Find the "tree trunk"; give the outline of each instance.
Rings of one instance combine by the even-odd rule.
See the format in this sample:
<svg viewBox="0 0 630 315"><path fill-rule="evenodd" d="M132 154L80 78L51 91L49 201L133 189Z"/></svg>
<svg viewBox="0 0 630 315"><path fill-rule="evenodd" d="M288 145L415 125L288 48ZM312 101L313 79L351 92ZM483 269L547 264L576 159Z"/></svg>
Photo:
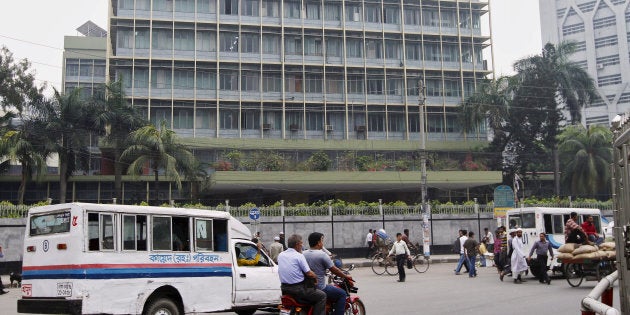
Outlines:
<svg viewBox="0 0 630 315"><path fill-rule="evenodd" d="M122 204L126 203L122 199L122 170L123 166L121 160L121 154L120 150L116 148L115 150L114 148L114 162L115 184L115 189L114 194L118 201L118 203Z"/></svg>
<svg viewBox="0 0 630 315"><path fill-rule="evenodd" d="M24 204L24 200L26 185L27 180L28 176L28 165L22 164L21 179L20 186L18 192L18 202L19 206Z"/></svg>
<svg viewBox="0 0 630 315"><path fill-rule="evenodd" d="M155 204L153 205L158 206L159 204L159 182L158 171L157 167L155 167L153 168L154 174L154 182L155 200L154 199Z"/></svg>
<svg viewBox="0 0 630 315"><path fill-rule="evenodd" d="M60 178L59 187L59 203L65 203L66 201L67 188L68 176L67 177L68 164L67 157L62 159L60 155L60 163L59 174Z"/></svg>
<svg viewBox="0 0 630 315"><path fill-rule="evenodd" d="M560 164L558 148L558 144L554 142L553 146L552 151L554 167L554 190L555 196L559 197L561 192L560 189Z"/></svg>

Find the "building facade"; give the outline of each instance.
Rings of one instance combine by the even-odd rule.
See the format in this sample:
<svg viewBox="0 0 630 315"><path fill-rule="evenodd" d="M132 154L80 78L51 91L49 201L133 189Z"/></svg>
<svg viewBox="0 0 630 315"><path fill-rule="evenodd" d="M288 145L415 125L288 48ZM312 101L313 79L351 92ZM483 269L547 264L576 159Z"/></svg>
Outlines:
<svg viewBox="0 0 630 315"><path fill-rule="evenodd" d="M600 98L583 111L583 125L597 124L609 125L611 120L619 113L627 112L630 108L630 64L628 42L630 38L630 9L628 0L539 0L543 45L549 42L556 44L565 41L577 41L577 52L570 58L588 72L595 81Z"/></svg>
<svg viewBox="0 0 630 315"><path fill-rule="evenodd" d="M465 136L457 124L456 107L491 71L483 56L491 47L489 34L482 34L482 17L488 13L488 1L470 0L413 1L403 0L327 1L291 0L112 0L110 8L110 33L108 45L109 78L123 80L132 104L143 110L147 118L156 123L164 120L182 137L277 139L324 139L419 140L420 134L419 79L426 89L426 120L429 140L461 140L466 137L485 139L485 130Z"/></svg>

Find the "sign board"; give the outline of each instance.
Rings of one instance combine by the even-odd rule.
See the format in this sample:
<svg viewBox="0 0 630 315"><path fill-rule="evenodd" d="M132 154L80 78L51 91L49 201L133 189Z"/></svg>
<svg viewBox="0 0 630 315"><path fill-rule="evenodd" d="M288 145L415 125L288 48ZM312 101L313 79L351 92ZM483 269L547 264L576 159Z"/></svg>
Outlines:
<svg viewBox="0 0 630 315"><path fill-rule="evenodd" d="M514 193L512 188L506 185L501 185L496 187L494 191L494 218L503 218L506 216L506 212L511 209L515 208Z"/></svg>
<svg viewBox="0 0 630 315"><path fill-rule="evenodd" d="M254 207L249 212L249 218L253 220L258 220L260 217L261 216L260 211L258 208Z"/></svg>

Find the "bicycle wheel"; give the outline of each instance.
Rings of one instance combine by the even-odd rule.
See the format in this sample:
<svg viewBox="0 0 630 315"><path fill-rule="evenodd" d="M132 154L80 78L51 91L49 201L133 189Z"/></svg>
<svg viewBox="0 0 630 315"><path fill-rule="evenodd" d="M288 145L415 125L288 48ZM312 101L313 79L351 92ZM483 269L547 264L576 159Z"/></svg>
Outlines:
<svg viewBox="0 0 630 315"><path fill-rule="evenodd" d="M365 307L362 301L358 299L357 299L351 303L350 307L346 308L344 315L364 315L366 314Z"/></svg>
<svg viewBox="0 0 630 315"><path fill-rule="evenodd" d="M582 265L569 263L564 266L564 272L567 282L573 287L579 287L582 282L584 277L584 273L582 269Z"/></svg>
<svg viewBox="0 0 630 315"><path fill-rule="evenodd" d="M426 272L429 268L430 264L430 258L423 255L417 255L414 257L413 264L414 268L418 273L422 273Z"/></svg>
<svg viewBox="0 0 630 315"><path fill-rule="evenodd" d="M386 270L385 259L382 254L376 254L372 260L372 265L371 267L373 272L378 275L382 275Z"/></svg>
<svg viewBox="0 0 630 315"><path fill-rule="evenodd" d="M396 275L398 274L398 270L395 259L391 258L393 257L388 257L387 259L386 257L385 269L388 274L392 276Z"/></svg>

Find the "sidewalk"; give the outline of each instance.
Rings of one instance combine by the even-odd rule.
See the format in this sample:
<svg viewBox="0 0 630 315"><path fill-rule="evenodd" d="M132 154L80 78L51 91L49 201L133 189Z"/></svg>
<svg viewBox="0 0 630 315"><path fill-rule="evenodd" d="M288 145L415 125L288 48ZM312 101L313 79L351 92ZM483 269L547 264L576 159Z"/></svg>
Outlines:
<svg viewBox="0 0 630 315"><path fill-rule="evenodd" d="M446 255L434 255L430 256L430 263L434 264L435 263L457 263L459 259L459 255L448 254ZM371 260L363 258L344 258L342 260L345 268L353 263L357 267L371 267Z"/></svg>

